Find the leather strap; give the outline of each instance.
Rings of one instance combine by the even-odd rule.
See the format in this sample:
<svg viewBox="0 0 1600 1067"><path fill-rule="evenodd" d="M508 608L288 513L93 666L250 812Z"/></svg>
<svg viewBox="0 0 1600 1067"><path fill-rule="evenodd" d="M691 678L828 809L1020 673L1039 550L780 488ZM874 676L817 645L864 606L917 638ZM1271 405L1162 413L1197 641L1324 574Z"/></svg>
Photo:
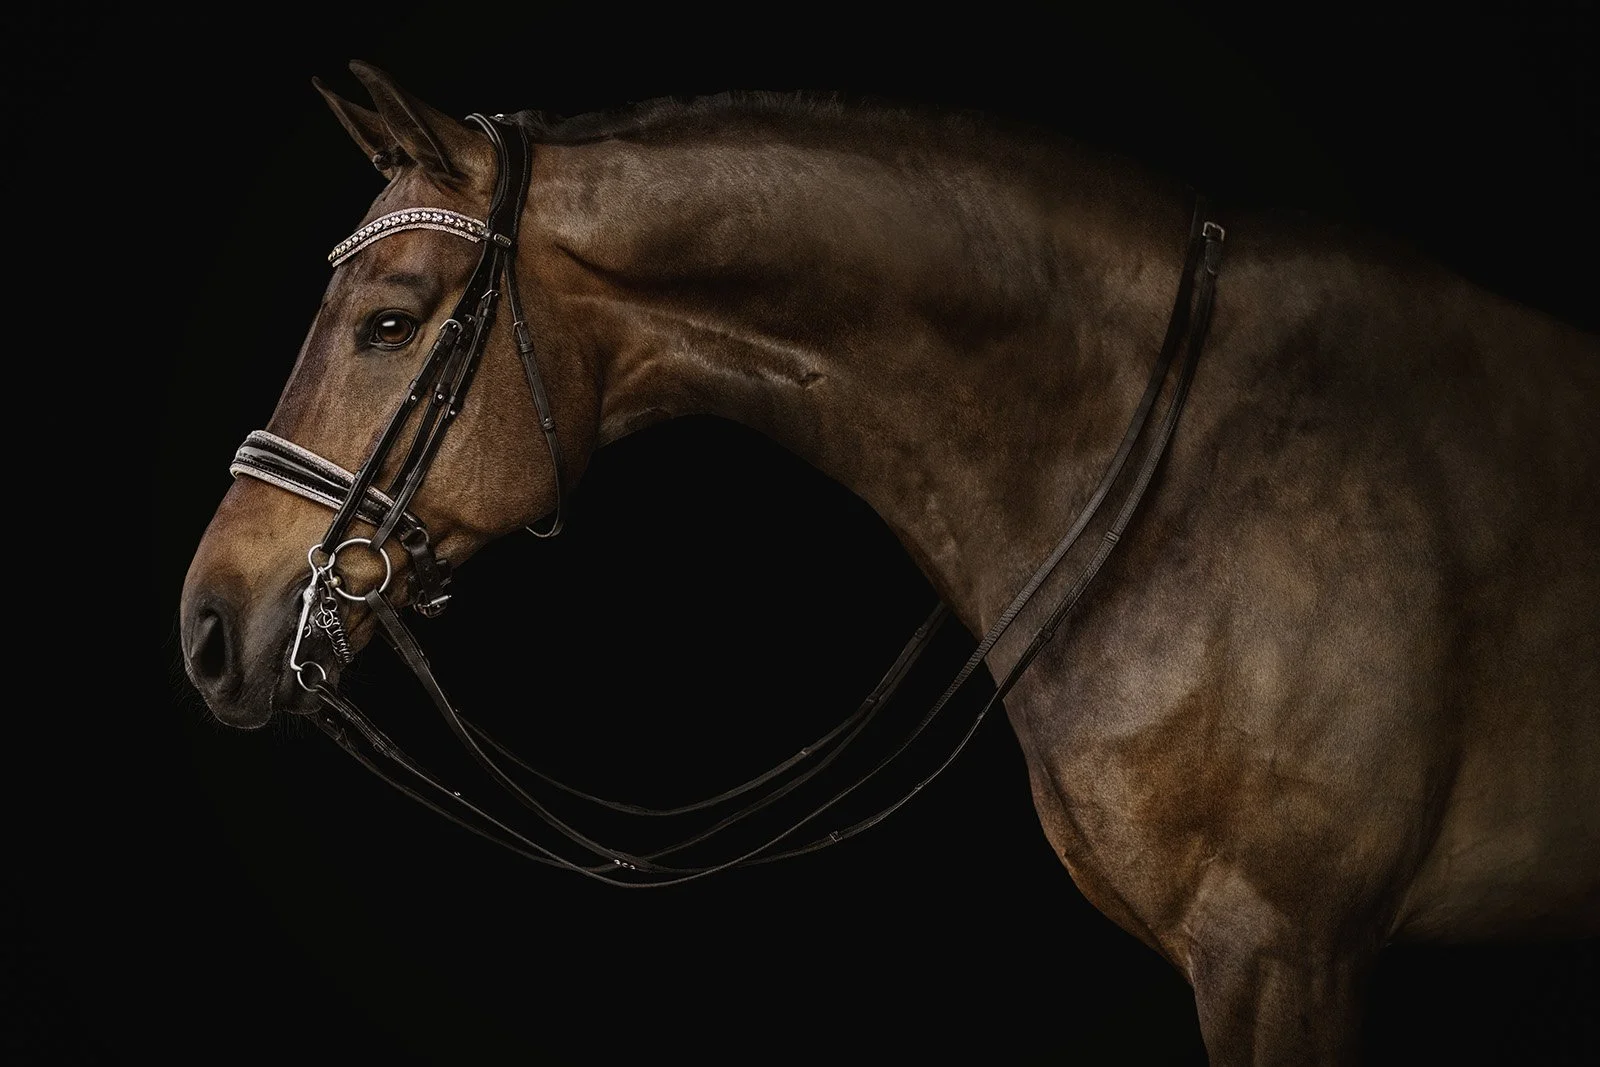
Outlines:
<svg viewBox="0 0 1600 1067"><path fill-rule="evenodd" d="M699 843L771 803L819 772L820 766L751 805L671 847L640 856L600 846L555 817L502 770L476 741L480 739L505 755L504 749L457 713L434 678L422 651L392 608L374 591L367 600L390 640L430 694L449 727L495 780L570 840L611 862L597 867L574 863L535 845L544 861L629 887L673 885L735 866L772 861L811 852L857 835L898 810L955 760L991 709L1006 696L1086 590L1125 531L1171 442L1209 326L1224 234L1220 226L1203 219L1204 203L1197 198L1187 255L1168 331L1148 384L1123 439L1083 513L994 624L948 688L908 737L865 775L780 832L730 860L707 866L677 867L658 863L661 858ZM1187 351L1164 417L1094 555L1030 639L1028 645L945 760L897 800L871 816L803 845L775 853L770 850L862 786L907 750L958 691L1093 520L1121 475L1181 347ZM492 824L468 827L526 856L532 842L466 802L456 792L439 788L442 793ZM772 780L812 753L806 750L735 791L663 814L700 810ZM904 674L938 615L937 610L884 678L890 692ZM379 749L400 766L433 782L410 759ZM367 768L397 787L405 789L372 761L352 752ZM656 813L590 798L611 808L637 814ZM879 703L870 695L856 716ZM329 704L344 712L349 705L341 698ZM842 735L836 728L824 740ZM859 724L845 739L859 735ZM465 826L461 817L442 812Z"/></svg>
<svg viewBox="0 0 1600 1067"><path fill-rule="evenodd" d="M425 526L406 510L423 482L451 424L461 412L492 327L499 290L493 287L502 279L515 292L514 260L517 230L531 176L531 150L521 126L510 139L501 135L501 121L474 114L468 118L481 126L496 148L498 168L482 253L452 313L441 328L423 364L357 472L353 475L287 441L268 458L248 439L230 470L256 477L337 509L321 544L332 546L345 539L356 519L372 524L371 548L380 550L390 537L397 537L411 559L410 595L414 608L425 615L436 615L451 598L446 590L451 578L450 564L434 555ZM518 347L555 469L557 511L555 525L540 536L552 536L561 526L561 458L547 399L524 327L517 332ZM385 494L373 487L408 422L420 410L421 416Z"/></svg>
<svg viewBox="0 0 1600 1067"><path fill-rule="evenodd" d="M244 475L266 482L337 511L350 498L355 476L329 461L267 431L253 431L240 446L229 469L234 476ZM431 614L450 597L445 591L452 577L450 563L434 555L426 528L415 516L398 507L392 497L369 485L356 511L356 517L375 527L389 518L394 519L398 542L406 549L411 565L409 580L411 601L423 614ZM335 548L336 542L323 547Z"/></svg>
<svg viewBox="0 0 1600 1067"><path fill-rule="evenodd" d="M783 833L735 859L710 866L683 867L659 863L664 857L683 852L766 808L824 770L862 730L903 679L946 613L942 604L918 632L852 719L777 767L735 789L704 801L673 810L655 811L602 802L608 807L636 814L667 815L702 810L766 784L843 735L843 740L807 771L705 829L664 848L642 854L624 852L600 845L553 815L545 805L510 778L477 743L474 736L484 738L501 753L506 751L457 712L437 681L423 651L397 613L375 590L366 595L367 604L393 647L422 684L447 725L490 776L517 799L565 837L610 862L613 868L657 876L654 884L674 884L743 862L797 829L820 811L790 826ZM409 758L396 759L391 751L382 753L418 774ZM341 698L331 703L343 713L354 706ZM566 791L592 799L549 778L538 775ZM461 800L460 792L442 790L455 800ZM557 860L560 866L569 866L571 861ZM842 727L852 726L847 735Z"/></svg>
<svg viewBox="0 0 1600 1067"><path fill-rule="evenodd" d="M1183 271L1162 348L1123 439L1081 514L989 629L959 672L911 733L864 775L761 844L719 864L680 867L661 862L764 810L822 772L857 738L909 671L947 614L942 604L917 631L878 685L852 716L787 761L739 786L695 803L658 811L604 800L560 784L530 767L457 712L438 682L420 646L389 602L376 589L365 596L367 606L458 739L489 776L576 847L602 859L600 865L577 863L526 837L437 781L388 739L346 698L322 684L314 686L327 709L315 716L319 726L368 770L450 820L530 858L629 887L672 885L732 867L804 854L856 835L899 809L955 760L991 708L1009 692L1098 573L1138 507L1171 440L1209 326L1224 231L1204 217L1204 201L1197 196ZM263 430L249 436L229 470L258 478L336 510L322 544L331 548L343 540L356 519L373 525L373 548L395 536L412 557L412 602L425 614L437 613L448 599L449 564L434 557L425 526L407 511L455 418L460 414L486 345L502 283L512 311L512 331L553 469L555 502L548 527L529 530L542 538L556 535L564 524L563 457L514 272L517 231L531 177L531 148L524 128L472 114L497 151L497 176L480 259L417 375L356 474ZM773 853L772 849L869 781L910 747L968 680L1088 528L1121 478L1185 338L1186 355L1160 426L1091 559L1068 588L948 757L900 798L874 815L804 845ZM670 846L642 855L608 848L568 825L496 763L485 745L559 790L626 814L661 816L703 812L777 782L809 760L811 766L708 827ZM406 425L419 408L421 416L385 493L373 485ZM396 779L361 748L361 743L426 786L426 793Z"/></svg>
<svg viewBox="0 0 1600 1067"><path fill-rule="evenodd" d="M1185 282L1192 277L1197 252L1201 261L1201 271L1187 354L1164 419L1127 494L1123 506L1102 536L1097 551L1041 626L1036 629L1024 651L979 712L951 753L929 774L895 802L872 815L805 846L761 858L760 863L801 855L843 841L877 824L904 805L948 767L966 746L990 710L1004 699L1084 593L1120 539L1147 490L1158 465L1165 456L1185 401L1210 323L1225 231L1213 221L1199 222L1201 205L1197 207L1198 233L1192 233ZM864 778L836 795L827 806L852 792L907 747L903 745ZM952 691L948 690L927 717L936 714ZM1158 367L1171 361L1165 354ZM1186 295L1188 285L1179 291ZM1175 343L1169 330L1169 343Z"/></svg>
<svg viewBox="0 0 1600 1067"><path fill-rule="evenodd" d="M524 126L509 126L478 116L473 116L494 144L502 160L522 159L522 180L516 183L506 218L490 220L491 234L510 234L512 241L504 260L504 274L506 294L512 317L513 336L551 464L554 490L554 503L549 525L542 529L530 524L526 528L537 537L550 538L560 533L564 525L564 460L552 411L521 301L521 289L516 276L515 237L531 178L531 148ZM509 167L501 166L501 174L508 173Z"/></svg>

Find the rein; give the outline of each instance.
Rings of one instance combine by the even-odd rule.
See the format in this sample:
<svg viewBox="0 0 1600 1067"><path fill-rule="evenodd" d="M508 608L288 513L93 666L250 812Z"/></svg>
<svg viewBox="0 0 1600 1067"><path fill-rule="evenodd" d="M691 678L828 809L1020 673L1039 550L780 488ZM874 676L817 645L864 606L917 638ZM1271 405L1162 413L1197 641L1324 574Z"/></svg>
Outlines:
<svg viewBox="0 0 1600 1067"><path fill-rule="evenodd" d="M432 229L484 245L480 259L417 375L358 471L352 472L266 430L250 433L233 458L229 473L255 478L335 511L327 532L307 553L310 572L286 665L321 704L311 717L329 737L369 771L439 815L526 858L630 889L674 885L727 869L806 854L855 836L896 812L956 759L991 709L1006 696L1081 597L1124 533L1170 444L1209 326L1224 235L1197 196L1176 298L1159 356L1117 451L1078 518L984 636L957 674L906 738L864 774L778 833L729 860L707 865L677 865L671 858L765 809L819 775L864 731L910 671L950 613L943 603L933 609L862 704L840 724L777 766L721 794L676 808L654 809L604 800L562 784L527 765L456 709L436 679L420 645L385 595L394 571L386 546L391 538L408 553L410 603L424 617L438 616L450 599L451 564L434 553L425 524L408 510L464 400L483 355L501 295L510 307L512 332L553 469L556 502L545 526L527 528L538 537L553 537L564 527L563 454L522 307L515 269L518 227L532 173L527 130L498 116L469 115L489 139L497 154L497 177L488 217L482 221L441 208L412 208L375 219L335 247L328 260L336 267L383 237L413 229ZM562 836L599 862L576 862L521 833L442 783L395 745L357 706L330 685L327 671L315 659L301 658L303 644L319 634L343 663L351 658L339 613L340 601L364 603L464 748L495 782ZM809 843L776 848L868 781L906 751L957 694L1097 516L1126 467L1181 349L1185 353L1166 408L1118 509L1088 561L1034 633L1017 661L942 762L888 807ZM503 768L491 751L557 790L623 814L658 817L709 811L755 793L745 805L674 845L639 854L604 847L561 819ZM336 568L340 554L359 547L377 554L384 567L382 582L363 593L351 592ZM418 408L421 416L395 472L382 490L375 484ZM356 521L373 528L370 536L349 535Z"/></svg>

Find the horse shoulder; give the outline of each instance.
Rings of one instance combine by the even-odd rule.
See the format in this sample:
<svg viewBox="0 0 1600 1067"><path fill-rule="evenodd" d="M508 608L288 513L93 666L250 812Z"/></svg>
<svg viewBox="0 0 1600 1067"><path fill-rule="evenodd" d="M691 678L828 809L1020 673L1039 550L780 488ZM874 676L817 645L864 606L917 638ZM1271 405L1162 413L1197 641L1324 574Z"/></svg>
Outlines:
<svg viewBox="0 0 1600 1067"><path fill-rule="evenodd" d="M1551 433L1541 437L1516 418L1497 416L1515 432L1487 442L1478 425L1505 404L1506 340L1535 346L1566 335L1533 317L1524 319L1448 276L1383 260L1301 251L1289 262L1253 262L1247 248L1242 266L1230 261L1214 331L1164 483L1071 634L1064 634L1011 701L1046 831L1091 899L1117 921L1183 965L1209 884L1242 885L1283 927L1352 924L1386 935L1416 911L1415 883L1442 841L1472 821L1461 819L1460 771L1484 759L1497 733L1485 725L1483 645L1505 637L1503 622L1481 608L1481 559L1520 539L1516 508L1468 523L1461 512L1524 464L1583 438L1558 409ZM1553 787L1568 812L1596 796L1593 774L1555 760L1545 744L1543 757L1493 772L1524 801ZM1568 595L1561 610L1533 611L1555 628L1593 626L1593 604ZM1564 732L1523 727L1520 750ZM1590 520L1564 501L1556 509L1568 527ZM1479 822L1475 830L1512 840L1514 826ZM1571 818L1545 820L1558 837L1577 831ZM1585 374L1541 371L1552 387ZM1554 675L1586 685L1581 666ZM1565 735L1593 735L1566 716ZM1550 834L1525 834L1525 854ZM1526 689L1556 712L1537 683Z"/></svg>

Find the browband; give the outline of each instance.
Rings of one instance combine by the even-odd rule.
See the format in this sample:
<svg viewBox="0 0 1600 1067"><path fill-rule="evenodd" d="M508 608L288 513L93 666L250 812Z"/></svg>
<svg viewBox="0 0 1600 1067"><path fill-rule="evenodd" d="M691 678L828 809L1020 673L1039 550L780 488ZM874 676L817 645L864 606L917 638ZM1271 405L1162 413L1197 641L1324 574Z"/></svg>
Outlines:
<svg viewBox="0 0 1600 1067"><path fill-rule="evenodd" d="M381 239L406 230L427 229L453 234L478 244L489 235L486 222L447 209L437 208L412 208L386 214L362 227L334 247L327 257L331 266L336 267L368 246Z"/></svg>

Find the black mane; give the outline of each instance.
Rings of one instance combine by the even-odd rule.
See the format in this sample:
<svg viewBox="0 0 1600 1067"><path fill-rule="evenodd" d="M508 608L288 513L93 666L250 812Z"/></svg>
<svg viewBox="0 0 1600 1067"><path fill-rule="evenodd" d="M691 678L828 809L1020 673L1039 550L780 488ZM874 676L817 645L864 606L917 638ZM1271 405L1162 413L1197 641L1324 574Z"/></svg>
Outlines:
<svg viewBox="0 0 1600 1067"><path fill-rule="evenodd" d="M661 97L638 102L619 109L568 116L551 115L539 110L524 110L508 117L526 128L536 144L573 145L607 140L644 137L670 129L677 131L709 120L756 119L783 116L803 120L850 118L867 124L900 123L911 117L916 110L875 100L848 98L840 93L752 91L732 91L691 98ZM972 111L924 115L937 121L972 123L977 116Z"/></svg>

